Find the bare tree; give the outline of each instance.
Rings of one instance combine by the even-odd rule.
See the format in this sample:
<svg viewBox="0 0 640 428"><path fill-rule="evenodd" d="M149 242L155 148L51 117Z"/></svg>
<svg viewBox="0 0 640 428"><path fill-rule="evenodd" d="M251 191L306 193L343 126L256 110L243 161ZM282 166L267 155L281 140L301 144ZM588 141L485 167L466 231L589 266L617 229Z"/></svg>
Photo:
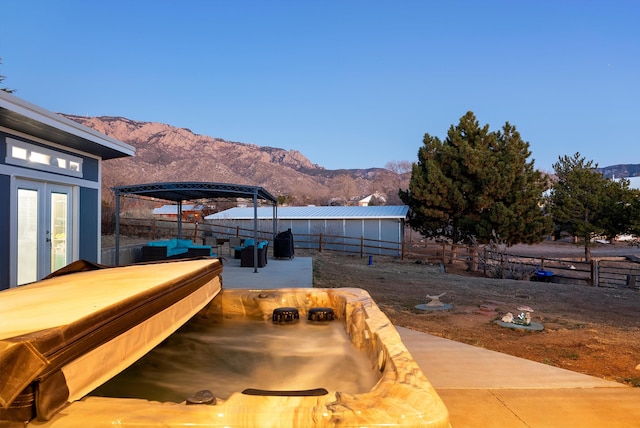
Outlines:
<svg viewBox="0 0 640 428"><path fill-rule="evenodd" d="M385 164L385 168L393 172L398 175L406 174L411 172L412 168L412 162L404 160L406 161L390 161Z"/></svg>
<svg viewBox="0 0 640 428"><path fill-rule="evenodd" d="M5 91L3 92L11 93L15 92L15 89L11 89L4 87L3 86L0 90ZM6 78L6 77L2 75L0 75L0 85ZM2 64L2 60L0 57L0 64Z"/></svg>
<svg viewBox="0 0 640 428"><path fill-rule="evenodd" d="M389 170L395 174L395 184L396 188L394 193L397 194L398 190L402 188L406 188L409 183L410 174L412 170L412 162L404 160L406 161L391 161L385 164L385 169Z"/></svg>

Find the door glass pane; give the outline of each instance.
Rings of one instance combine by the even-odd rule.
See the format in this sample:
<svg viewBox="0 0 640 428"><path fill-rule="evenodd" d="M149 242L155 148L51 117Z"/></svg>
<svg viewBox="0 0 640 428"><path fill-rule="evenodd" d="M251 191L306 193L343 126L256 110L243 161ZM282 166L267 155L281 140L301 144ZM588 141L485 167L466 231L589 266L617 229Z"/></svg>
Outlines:
<svg viewBox="0 0 640 428"><path fill-rule="evenodd" d="M68 218L67 214L68 200L68 195L63 193L55 193L51 192L51 238L52 242L51 253L51 270L52 272L67 265L68 241Z"/></svg>
<svg viewBox="0 0 640 428"><path fill-rule="evenodd" d="M18 189L18 232L17 236L18 240L17 247L17 284L19 285L35 281L37 280L38 268L38 191L29 189Z"/></svg>

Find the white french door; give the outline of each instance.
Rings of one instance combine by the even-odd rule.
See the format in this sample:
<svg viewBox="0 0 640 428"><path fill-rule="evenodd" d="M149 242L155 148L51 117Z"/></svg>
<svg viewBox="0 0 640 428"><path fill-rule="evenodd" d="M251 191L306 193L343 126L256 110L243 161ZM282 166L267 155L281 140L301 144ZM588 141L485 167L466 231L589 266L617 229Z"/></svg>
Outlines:
<svg viewBox="0 0 640 428"><path fill-rule="evenodd" d="M69 186L28 180L17 180L17 197L16 210L17 230L16 272L17 286L38 280L71 262L73 257L73 188Z"/></svg>

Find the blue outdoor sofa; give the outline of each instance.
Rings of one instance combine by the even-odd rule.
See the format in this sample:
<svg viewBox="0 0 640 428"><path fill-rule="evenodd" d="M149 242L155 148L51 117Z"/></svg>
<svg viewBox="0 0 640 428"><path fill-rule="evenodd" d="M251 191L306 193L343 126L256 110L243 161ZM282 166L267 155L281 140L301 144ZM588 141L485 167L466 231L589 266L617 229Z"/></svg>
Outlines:
<svg viewBox="0 0 640 428"><path fill-rule="evenodd" d="M187 239L174 239L150 241L146 245L142 247L142 261L153 261L169 259L190 258L202 256L206 256L217 257L211 246L194 244L191 240Z"/></svg>

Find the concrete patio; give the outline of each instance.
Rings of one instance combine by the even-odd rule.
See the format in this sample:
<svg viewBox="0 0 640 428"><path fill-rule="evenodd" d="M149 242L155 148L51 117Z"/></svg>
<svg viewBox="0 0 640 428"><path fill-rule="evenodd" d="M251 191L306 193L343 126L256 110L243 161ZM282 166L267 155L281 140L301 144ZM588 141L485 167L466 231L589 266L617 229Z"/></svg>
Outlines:
<svg viewBox="0 0 640 428"><path fill-rule="evenodd" d="M222 275L223 287L231 289L242 288L262 289L285 288L299 288L312 287L313 283L312 265L312 261L311 257L295 257L291 259L276 259L269 257L267 265L262 268L258 268L256 273L254 267L240 267L240 259L235 259L231 256L229 257L223 257L223 271Z"/></svg>

